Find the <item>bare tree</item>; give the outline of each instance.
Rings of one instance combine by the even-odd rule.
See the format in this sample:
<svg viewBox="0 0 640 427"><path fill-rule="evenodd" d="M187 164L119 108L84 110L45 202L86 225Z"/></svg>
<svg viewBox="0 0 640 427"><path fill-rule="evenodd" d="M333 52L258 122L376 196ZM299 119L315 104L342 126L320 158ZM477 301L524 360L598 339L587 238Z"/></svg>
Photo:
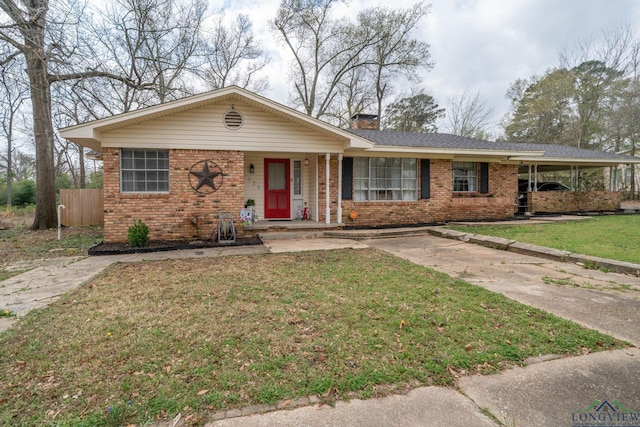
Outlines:
<svg viewBox="0 0 640 427"><path fill-rule="evenodd" d="M358 17L360 28L372 28L380 40L371 47L372 53L372 64L368 66L374 82L378 117L382 117L383 99L392 93L393 87L392 83L403 77L415 84L421 82L419 71L431 69L434 65L430 60L429 45L411 37L412 33L416 28L419 22L428 14L430 6L420 2L407 9L398 9L374 8L363 11Z"/></svg>
<svg viewBox="0 0 640 427"><path fill-rule="evenodd" d="M16 58L12 58L4 63L0 64L0 130L5 138L7 145L6 156L4 159L6 162L7 196L7 206L11 206L12 202L13 164L14 160L13 155L16 148L15 141L16 120L24 103L28 98L28 86L24 84L20 71L16 69L22 65Z"/></svg>
<svg viewBox="0 0 640 427"><path fill-rule="evenodd" d="M34 157L15 148L13 155L12 164L12 171L14 183L17 182L27 180L33 180L35 177L36 166ZM13 202L15 202L15 194L13 194Z"/></svg>
<svg viewBox="0 0 640 427"><path fill-rule="evenodd" d="M196 71L204 81L205 85L213 89L234 85L249 89L255 92L262 92L268 89L268 81L258 76L259 72L269 63L269 59L264 53L262 48L252 32L252 23L247 16L240 14L230 26L224 25L223 14L219 17L211 35L204 37L202 51L203 63Z"/></svg>
<svg viewBox="0 0 640 427"><path fill-rule="evenodd" d="M487 105L486 99L481 96L479 92L470 93L466 90L459 94L453 95L447 98L446 114L447 130L451 134L468 137L485 138L487 134L486 129L489 125L494 113L494 108Z"/></svg>
<svg viewBox="0 0 640 427"><path fill-rule="evenodd" d="M331 7L340 0L283 0L272 25L278 35L293 55L294 59L291 74L294 90L293 101L309 115L318 118L325 115L336 96L337 88L344 77L354 69L372 63L368 49L381 39L371 28L361 28L346 20L336 20L331 17Z"/></svg>
<svg viewBox="0 0 640 427"><path fill-rule="evenodd" d="M337 106L336 102L351 99L357 105L366 105L371 96L375 97L379 116L382 111L383 98L391 92L391 81L401 76L418 81L417 69L430 67L428 45L411 38L411 32L429 9L421 2L406 10L392 10L381 8L368 9L360 13L355 22L348 19L337 19L332 16L332 7L341 0L283 0L272 26L294 58L290 76L293 84L292 100L309 115L318 118L327 116L344 120L345 112L340 112L341 108L355 110L354 106L347 107ZM354 93L344 89L357 77L362 100L353 99ZM373 94L361 92L368 85ZM360 69L368 72L355 72ZM369 79L371 83L360 80Z"/></svg>
<svg viewBox="0 0 640 427"><path fill-rule="evenodd" d="M36 192L36 210L32 229L46 229L56 226L56 216L53 151L54 143L54 133L51 115L51 85L58 82L90 77L103 76L123 80L127 79L102 69L104 62L90 62L80 54L80 39L81 33L79 25L84 8L82 4L57 2L54 9L50 7L48 0L31 0L18 3L13 0L0 0L0 42L13 49L9 56L23 55L25 62L25 71L30 83L30 93L33 121L33 128L36 150L37 183ZM84 59L81 69L78 62Z"/></svg>
<svg viewBox="0 0 640 427"><path fill-rule="evenodd" d="M203 21L206 16L207 3L203 0L117 0L109 3L103 12L102 21L95 25L93 31L97 36L97 42L106 56L113 59L119 74L127 77L128 81L134 83L126 85L114 80L104 82L99 94L101 107L108 111L114 109L126 111L175 99L194 92L189 83L192 69L197 65L194 59L200 45L200 35ZM94 84L86 89L89 94L96 93Z"/></svg>
<svg viewBox="0 0 640 427"><path fill-rule="evenodd" d="M333 103L327 110L325 114L325 119L339 127L347 128L351 125L351 120L356 114L370 111L376 104L375 90L374 83L370 77L368 70L361 68L356 68L345 74L343 79L338 85L336 89L336 96Z"/></svg>

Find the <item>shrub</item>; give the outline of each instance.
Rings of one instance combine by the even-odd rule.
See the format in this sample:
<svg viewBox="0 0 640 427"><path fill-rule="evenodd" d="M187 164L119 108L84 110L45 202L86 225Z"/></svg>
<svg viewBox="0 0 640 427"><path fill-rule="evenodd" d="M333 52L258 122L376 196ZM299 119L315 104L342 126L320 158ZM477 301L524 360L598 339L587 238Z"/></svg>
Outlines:
<svg viewBox="0 0 640 427"><path fill-rule="evenodd" d="M23 207L31 204L35 204L36 200L36 187L34 182L30 180L23 180L17 182L13 184L12 189L12 204L15 206L19 206ZM6 204L6 197L5 202Z"/></svg>
<svg viewBox="0 0 640 427"><path fill-rule="evenodd" d="M146 245L148 241L149 237L149 228L142 220L138 219L134 224L134 225L128 228L127 242L133 247L141 247Z"/></svg>

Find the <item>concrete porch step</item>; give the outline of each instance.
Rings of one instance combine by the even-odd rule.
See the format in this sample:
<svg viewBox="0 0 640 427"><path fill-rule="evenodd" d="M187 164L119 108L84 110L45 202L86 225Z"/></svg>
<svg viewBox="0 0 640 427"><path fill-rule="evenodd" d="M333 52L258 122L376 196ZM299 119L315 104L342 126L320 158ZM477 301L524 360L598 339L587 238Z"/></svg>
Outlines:
<svg viewBox="0 0 640 427"><path fill-rule="evenodd" d="M325 232L326 231L320 230L301 230L297 231L265 231L258 233L258 237L262 240L282 240L303 239L307 239L322 238Z"/></svg>
<svg viewBox="0 0 640 427"><path fill-rule="evenodd" d="M339 238L357 240L373 239L394 237L411 236L427 234L432 227L430 226L424 226L420 227L408 227L398 228L376 229L341 230L324 231L324 237L331 238Z"/></svg>

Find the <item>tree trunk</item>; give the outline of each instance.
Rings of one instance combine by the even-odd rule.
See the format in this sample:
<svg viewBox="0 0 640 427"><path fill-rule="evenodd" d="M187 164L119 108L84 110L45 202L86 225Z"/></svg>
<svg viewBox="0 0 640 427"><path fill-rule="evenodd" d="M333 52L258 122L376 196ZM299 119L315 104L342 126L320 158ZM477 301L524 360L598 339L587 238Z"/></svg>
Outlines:
<svg viewBox="0 0 640 427"><path fill-rule="evenodd" d="M84 147L79 145L78 147L79 157L79 188L83 188L82 189L86 188L86 177L85 164Z"/></svg>
<svg viewBox="0 0 640 427"><path fill-rule="evenodd" d="M7 150L7 207L11 207L12 203L12 188L13 172L12 167L13 169L12 160L12 132L10 127L9 135L10 134L7 140L8 149Z"/></svg>
<svg viewBox="0 0 640 427"><path fill-rule="evenodd" d="M34 222L31 227L32 230L55 228L57 223L56 212L55 187L54 181L55 179L53 155L54 151L53 126L51 116L51 96L46 59L41 47L36 46L37 41L27 55L25 54L29 79L31 87L31 101L33 112L33 121L36 152L36 206ZM38 46L44 46L43 42Z"/></svg>
<svg viewBox="0 0 640 427"><path fill-rule="evenodd" d="M628 165L631 169L630 195L630 197L629 195L630 200L635 200L636 194L636 169L637 165L633 164ZM630 155L635 157L636 153L636 143L633 139L631 143L631 148Z"/></svg>

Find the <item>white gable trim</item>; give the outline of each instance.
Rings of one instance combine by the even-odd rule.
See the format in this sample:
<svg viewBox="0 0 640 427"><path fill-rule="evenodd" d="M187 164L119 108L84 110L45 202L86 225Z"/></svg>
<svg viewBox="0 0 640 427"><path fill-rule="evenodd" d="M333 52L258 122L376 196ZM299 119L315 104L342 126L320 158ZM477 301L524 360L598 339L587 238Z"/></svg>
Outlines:
<svg viewBox="0 0 640 427"><path fill-rule="evenodd" d="M374 144L363 138L309 116L236 86L229 87L134 111L113 116L66 128L60 130L60 135L64 138L95 150L100 151L103 143L103 134L108 132L183 112L222 102L227 102L231 105L235 102L244 102L299 125L330 137L341 144L342 150L371 148ZM242 150L243 146L236 149ZM322 146L317 149L322 151Z"/></svg>

